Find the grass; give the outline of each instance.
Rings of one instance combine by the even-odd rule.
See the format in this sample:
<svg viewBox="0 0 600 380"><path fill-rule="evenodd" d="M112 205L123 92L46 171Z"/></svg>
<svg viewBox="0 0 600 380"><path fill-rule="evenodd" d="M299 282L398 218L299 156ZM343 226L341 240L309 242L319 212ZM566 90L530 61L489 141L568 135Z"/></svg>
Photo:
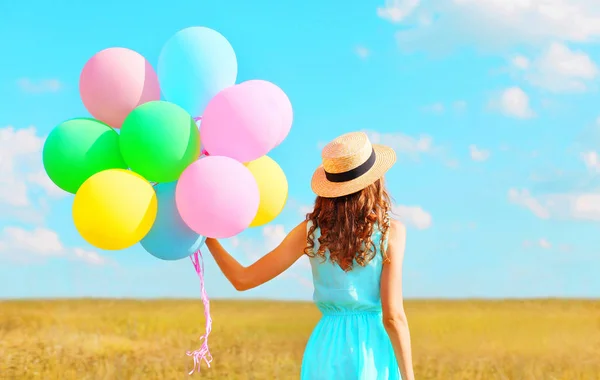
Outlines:
<svg viewBox="0 0 600 380"><path fill-rule="evenodd" d="M204 332L201 301L66 300L62 301L14 301L0 302L0 379L187 379L192 362L184 351L199 348L197 338ZM407 301L406 306L412 333L414 361L417 379L512 380L541 379L600 380L600 301L577 301L545 300L541 301ZM216 379L298 379L304 346L313 327L319 319L319 314L313 304L257 301L213 301L211 305L214 324L209 341L214 360L211 369L205 368L191 378Z"/></svg>

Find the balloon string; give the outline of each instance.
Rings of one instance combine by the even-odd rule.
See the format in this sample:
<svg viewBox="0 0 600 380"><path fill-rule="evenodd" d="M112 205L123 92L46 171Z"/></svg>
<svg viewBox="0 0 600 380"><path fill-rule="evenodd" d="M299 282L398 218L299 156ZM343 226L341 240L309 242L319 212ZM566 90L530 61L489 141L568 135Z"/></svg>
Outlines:
<svg viewBox="0 0 600 380"><path fill-rule="evenodd" d="M201 295L202 301L204 305L205 323L205 334L199 338L202 343L200 348L194 351L190 351L186 352L187 355L193 357L194 363L194 368L189 373L189 375L193 374L195 371L199 371L203 360L209 368L212 361L212 356L210 353L208 346L208 337L212 328L212 320L210 314L210 308L209 301L204 284L204 266L202 257L202 253L198 250L190 257L200 281Z"/></svg>
<svg viewBox="0 0 600 380"><path fill-rule="evenodd" d="M204 149L201 150L201 155L208 156L209 156L209 153ZM193 119L195 122L200 121L202 120L202 116L196 116L198 117L194 117Z"/></svg>

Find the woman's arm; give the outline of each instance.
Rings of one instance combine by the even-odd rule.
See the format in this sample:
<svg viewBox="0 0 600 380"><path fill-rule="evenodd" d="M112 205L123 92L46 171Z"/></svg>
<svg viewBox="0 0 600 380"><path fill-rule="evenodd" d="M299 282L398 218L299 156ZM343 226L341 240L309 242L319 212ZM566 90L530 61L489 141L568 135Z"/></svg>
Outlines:
<svg viewBox="0 0 600 380"><path fill-rule="evenodd" d="M384 264L381 277L381 295L383 314L383 322L386 330L391 341L403 380L414 380L414 376L411 349L410 334L407 320L403 305L402 282L402 267L406 235L406 231L403 225L396 221L392 221L389 231L387 254L390 260L389 262Z"/></svg>
<svg viewBox="0 0 600 380"><path fill-rule="evenodd" d="M225 276L238 291L242 291L251 289L269 281L277 276L286 270L304 254L304 249L307 243L306 236L307 221L301 223L290 232L279 246L248 267L243 266L225 250L217 240L210 238L206 240L206 244L218 265Z"/></svg>

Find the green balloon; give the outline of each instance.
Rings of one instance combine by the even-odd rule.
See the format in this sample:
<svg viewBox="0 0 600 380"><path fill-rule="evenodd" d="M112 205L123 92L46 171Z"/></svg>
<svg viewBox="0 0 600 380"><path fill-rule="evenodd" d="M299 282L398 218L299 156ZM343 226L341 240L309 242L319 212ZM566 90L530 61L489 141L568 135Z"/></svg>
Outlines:
<svg viewBox="0 0 600 380"><path fill-rule="evenodd" d="M120 150L118 133L109 126L99 121L88 118L76 118L64 122L55 127L48 136L43 149L43 165L50 179L60 188L70 193L76 193L80 186L91 176L101 171L109 169L127 169L127 165L123 159Z"/></svg>
<svg viewBox="0 0 600 380"><path fill-rule="evenodd" d="M152 101L143 104L134 109L126 118L121 126L120 139L121 152L125 161L132 170L152 182L171 182L177 180L183 171L193 162L199 158L200 152L200 138L198 129L194 120L184 109L172 103L164 101Z"/></svg>

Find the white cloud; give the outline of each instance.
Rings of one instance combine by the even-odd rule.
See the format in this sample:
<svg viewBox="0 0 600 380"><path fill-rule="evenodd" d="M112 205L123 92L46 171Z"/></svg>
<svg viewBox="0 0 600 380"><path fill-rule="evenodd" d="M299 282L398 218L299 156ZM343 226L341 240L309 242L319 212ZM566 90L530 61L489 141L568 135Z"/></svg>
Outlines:
<svg viewBox="0 0 600 380"><path fill-rule="evenodd" d="M292 271L288 271L283 274L282 277L291 279L295 281L302 287L308 290L312 290L314 287L313 283L311 279L312 277L310 273L310 263L307 257L303 256L298 262L293 265L299 265L308 266L308 271L303 271L307 273L301 274Z"/></svg>
<svg viewBox="0 0 600 380"><path fill-rule="evenodd" d="M58 198L68 194L52 183L45 173L42 166L42 150L44 142L44 137L38 135L34 127L19 129L8 127L0 128L0 215L15 217L29 221L41 219L39 202L44 202L46 196ZM33 196L38 191L37 197Z"/></svg>
<svg viewBox="0 0 600 380"><path fill-rule="evenodd" d="M0 232L0 255L12 261L23 262L29 262L42 260L46 258L59 257L82 261L92 265L103 265L109 262L95 252L79 248L70 248L64 246L56 232L48 228L38 227L31 229L27 229L11 226L6 226Z"/></svg>
<svg viewBox="0 0 600 380"><path fill-rule="evenodd" d="M18 130L11 127L0 128L0 201L15 206L29 206L29 200L26 193L27 187L25 179L18 172L18 166L21 162L27 166L31 166L36 159L42 159L39 155L43 146L43 139L36 135L36 131L33 127Z"/></svg>
<svg viewBox="0 0 600 380"><path fill-rule="evenodd" d="M469 43L474 43L487 50L499 49L519 45L539 46L553 41L582 43L598 41L600 37L600 3L595 0L433 0L411 7L385 6L392 11L383 12L384 18L394 22L402 22L410 26L397 33L397 38L402 48L434 50L449 49ZM429 19L428 23L420 22L424 19Z"/></svg>
<svg viewBox="0 0 600 380"><path fill-rule="evenodd" d="M404 155L416 160L420 155L433 153L436 149L434 146L432 137L426 135L422 135L418 137L413 137L400 133L381 133L373 131L366 131L372 143L377 144L384 144L393 148L398 155Z"/></svg>
<svg viewBox="0 0 600 380"><path fill-rule="evenodd" d="M552 248L552 245L547 239L543 238L538 241L539 246L544 249L548 249Z"/></svg>
<svg viewBox="0 0 600 380"><path fill-rule="evenodd" d="M364 130L373 144L383 144L393 148L400 159L403 157L415 161L419 161L420 157L424 155L430 155L440 153L440 148L434 145L432 136L426 135L421 135L417 137L413 137L399 132L385 133L369 130ZM317 147L319 150L323 149L327 142L321 141L317 141Z"/></svg>
<svg viewBox="0 0 600 380"><path fill-rule="evenodd" d="M385 0L385 3L383 7L377 7L377 16L393 23L398 23L402 21L414 11L420 4L420 0Z"/></svg>
<svg viewBox="0 0 600 380"><path fill-rule="evenodd" d="M26 178L29 183L36 185L43 189L48 196L55 198L59 198L69 195L53 183L43 169L32 173L28 174Z"/></svg>
<svg viewBox="0 0 600 380"><path fill-rule="evenodd" d="M600 193L589 192L569 193L556 193L534 196L527 190L510 189L508 193L508 198L511 203L524 207L540 218L545 219L553 218L554 219L591 221L600 222Z"/></svg>
<svg viewBox="0 0 600 380"><path fill-rule="evenodd" d="M432 226L432 217L430 213L429 213L419 206L393 205L392 210L392 214L396 216L399 220L406 224L410 226L415 227L420 230L427 229Z"/></svg>
<svg viewBox="0 0 600 380"><path fill-rule="evenodd" d="M294 218L298 218L303 221L306 217L306 214L312 212L313 208L313 204L305 204L300 202L294 198L288 198L284 211Z"/></svg>
<svg viewBox="0 0 600 380"><path fill-rule="evenodd" d="M306 217L306 214L311 213L313 210L315 208L311 205L300 205L298 212L304 217Z"/></svg>
<svg viewBox="0 0 600 380"><path fill-rule="evenodd" d="M417 137L410 136L399 132L387 133L383 133L365 130L373 144L383 144L394 149L397 155L399 160L407 159L418 163L422 157L426 156L433 157L439 160L448 167L453 168L458 167L458 161L449 155L446 148L435 144L432 137L428 135L420 135Z"/></svg>
<svg viewBox="0 0 600 380"><path fill-rule="evenodd" d="M452 109L457 112L463 112L467 107L467 102L463 100L457 100L447 105L441 102L438 102L431 104L422 107L422 111L430 113L440 114L445 112L448 109Z"/></svg>
<svg viewBox="0 0 600 380"><path fill-rule="evenodd" d="M104 265L108 263L108 260L97 253L93 251L89 251L81 248L73 248L73 257L78 260L82 261L88 264L96 266Z"/></svg>
<svg viewBox="0 0 600 380"><path fill-rule="evenodd" d="M522 0L455 0L454 4L464 12L484 12L479 17L487 22L494 15L497 22L490 24L491 29L495 27L504 31L511 29L511 35L516 36L517 32L522 34L522 40L531 39L536 40L540 37L554 38L577 41L583 41L600 36L600 5L594 0L546 0L542 1Z"/></svg>
<svg viewBox="0 0 600 380"><path fill-rule="evenodd" d="M513 66L519 69L524 70L528 69L530 65L530 62L528 58L518 55L520 56L517 56L513 57L512 62L511 60Z"/></svg>
<svg viewBox="0 0 600 380"><path fill-rule="evenodd" d="M464 111L467 107L467 102L463 100L458 100L454 102L453 103L453 108L457 111Z"/></svg>
<svg viewBox="0 0 600 380"><path fill-rule="evenodd" d="M17 181L5 179L4 180L0 179L1 186L0 189L0 202L8 204L9 206L20 207L25 207L30 205L29 197L28 199L27 194L27 187L25 183L21 181Z"/></svg>
<svg viewBox="0 0 600 380"><path fill-rule="evenodd" d="M434 103L423 107L423 111L427 112L436 113L443 113L445 109L445 107L443 103L437 102L439 103Z"/></svg>
<svg viewBox="0 0 600 380"><path fill-rule="evenodd" d="M367 48L363 46L356 46L355 48L355 52L361 59L365 59L369 57L370 55L370 50Z"/></svg>
<svg viewBox="0 0 600 380"><path fill-rule="evenodd" d="M547 250L551 249L553 246L547 239L543 238L540 239L536 241L525 240L522 244L524 248L530 248L537 247L542 249Z"/></svg>
<svg viewBox="0 0 600 380"><path fill-rule="evenodd" d="M274 249L283 241L287 234L283 225L279 224L275 224L271 225L267 225L263 227L262 232L263 238L265 239L265 243L266 251L270 251Z"/></svg>
<svg viewBox="0 0 600 380"><path fill-rule="evenodd" d="M61 256L65 254L65 249L61 242L57 233L51 230L44 228L36 228L32 230L27 230L17 227L11 227L9 226L4 228L0 234L0 252L8 252L15 255L20 254L35 255L48 257L51 256Z"/></svg>
<svg viewBox="0 0 600 380"><path fill-rule="evenodd" d="M241 243L240 238L238 236L234 236L228 239L232 247L235 248L239 247Z"/></svg>
<svg viewBox="0 0 600 380"><path fill-rule="evenodd" d="M469 148L471 159L475 161L481 161L479 162L485 161L490 157L490 153L489 150L480 149L475 145L470 145Z"/></svg>
<svg viewBox="0 0 600 380"><path fill-rule="evenodd" d="M489 103L491 107L498 110L505 115L511 117L522 119L526 119L535 116L535 114L531 108L528 95L519 87L511 87L506 89L502 92Z"/></svg>
<svg viewBox="0 0 600 380"><path fill-rule="evenodd" d="M588 151L580 154L580 156L585 165L588 169L589 170L595 172L600 172L600 158L598 152L594 151Z"/></svg>
<svg viewBox="0 0 600 380"><path fill-rule="evenodd" d="M569 253L573 252L574 249L573 246L572 246L568 244L560 244L558 248L559 250L560 251L564 253Z"/></svg>
<svg viewBox="0 0 600 380"><path fill-rule="evenodd" d="M57 92L61 90L63 86L61 82L57 79L52 79L34 80L27 78L22 78L17 81L17 85L23 92L35 94Z"/></svg>
<svg viewBox="0 0 600 380"><path fill-rule="evenodd" d="M537 59L530 64L524 65L526 58L519 56L513 58L513 65L522 72L524 78L531 84L555 93L566 92L582 92L588 90L590 83L595 80L598 74L598 68L589 56L583 52L579 51L574 51L564 44L555 42L551 44L547 50Z"/></svg>
<svg viewBox="0 0 600 380"><path fill-rule="evenodd" d="M452 169L457 169L460 165L458 160L454 159L449 159L444 162L445 166L446 166Z"/></svg>
<svg viewBox="0 0 600 380"><path fill-rule="evenodd" d="M583 194L567 195L562 197L561 199L568 207L569 216L574 219L600 221L600 193L585 193Z"/></svg>
<svg viewBox="0 0 600 380"><path fill-rule="evenodd" d="M537 199L532 196L528 190L524 189L519 190L514 188L509 190L508 194L508 198L511 203L527 208L539 218L546 219L550 217L549 212L546 207L541 204Z"/></svg>

